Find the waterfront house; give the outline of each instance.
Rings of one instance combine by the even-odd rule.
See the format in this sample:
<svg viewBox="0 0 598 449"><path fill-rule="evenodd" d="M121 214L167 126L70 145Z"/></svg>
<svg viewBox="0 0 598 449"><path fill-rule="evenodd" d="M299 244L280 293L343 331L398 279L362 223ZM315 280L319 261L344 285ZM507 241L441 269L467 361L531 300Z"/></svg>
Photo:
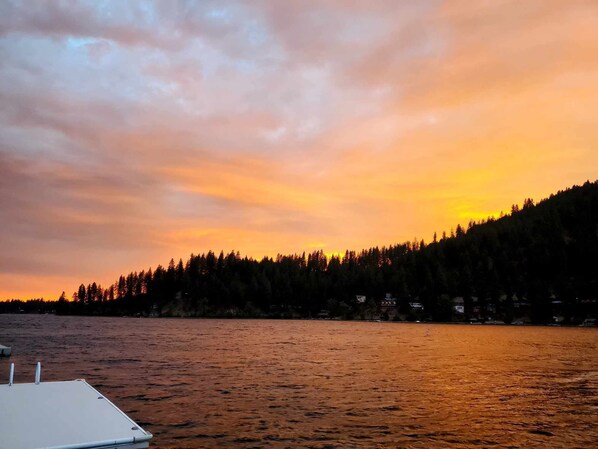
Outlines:
<svg viewBox="0 0 598 449"><path fill-rule="evenodd" d="M423 304L420 302L415 301L413 302L409 302L409 304L410 308L414 311L423 311L424 309Z"/></svg>
<svg viewBox="0 0 598 449"><path fill-rule="evenodd" d="M453 298L452 303L453 301L453 309L456 314L464 315L465 311L464 298L460 296L458 297Z"/></svg>
<svg viewBox="0 0 598 449"><path fill-rule="evenodd" d="M398 315L397 304L397 299L388 292L380 302L379 306L382 316L387 316L390 320L394 319Z"/></svg>

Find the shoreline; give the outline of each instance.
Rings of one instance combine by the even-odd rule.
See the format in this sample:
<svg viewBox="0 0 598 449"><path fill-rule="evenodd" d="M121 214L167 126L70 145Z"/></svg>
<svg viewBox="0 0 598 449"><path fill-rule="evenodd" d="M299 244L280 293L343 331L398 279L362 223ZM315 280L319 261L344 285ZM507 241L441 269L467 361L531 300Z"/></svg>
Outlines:
<svg viewBox="0 0 598 449"><path fill-rule="evenodd" d="M0 313L0 316L27 316L25 315L39 316L48 315L60 317L110 318L128 319L175 320L223 320L230 321L234 320L243 321L306 321L360 323L401 324L428 325L465 325L469 326L474 325L512 327L543 327L566 328L593 328L598 329L598 325L570 324L534 323L513 323L457 321L419 321L397 320L355 319L327 318L278 317L244 317L222 316L137 316L123 315L119 316L115 315L69 314L43 313Z"/></svg>

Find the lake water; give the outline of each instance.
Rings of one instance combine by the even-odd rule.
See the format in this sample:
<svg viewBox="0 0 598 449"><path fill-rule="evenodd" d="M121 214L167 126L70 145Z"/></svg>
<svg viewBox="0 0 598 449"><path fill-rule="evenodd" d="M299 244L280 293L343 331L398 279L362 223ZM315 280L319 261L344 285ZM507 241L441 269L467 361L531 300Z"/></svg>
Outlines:
<svg viewBox="0 0 598 449"><path fill-rule="evenodd" d="M516 448L595 448L598 436L598 329L314 321L210 320L152 319L0 315L0 343L14 348L10 360L0 359L0 382L7 382L9 361L16 363L16 382L33 382L36 361L42 361L42 380L68 380L84 377L154 436L150 448L454 448L485 447Z"/></svg>

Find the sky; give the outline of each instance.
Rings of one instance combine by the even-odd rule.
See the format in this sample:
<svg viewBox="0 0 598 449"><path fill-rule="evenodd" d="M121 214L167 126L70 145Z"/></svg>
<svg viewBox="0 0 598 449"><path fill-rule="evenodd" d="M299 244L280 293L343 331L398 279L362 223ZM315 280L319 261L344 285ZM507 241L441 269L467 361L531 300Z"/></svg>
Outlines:
<svg viewBox="0 0 598 449"><path fill-rule="evenodd" d="M55 300L64 289L68 296L82 283L98 282L106 287L121 275L209 251L234 250L254 258L320 250L330 254L421 239L504 211L528 197L539 200L559 190L598 178L598 2L594 0L320 1L22 1L0 0L0 299L42 297Z"/></svg>

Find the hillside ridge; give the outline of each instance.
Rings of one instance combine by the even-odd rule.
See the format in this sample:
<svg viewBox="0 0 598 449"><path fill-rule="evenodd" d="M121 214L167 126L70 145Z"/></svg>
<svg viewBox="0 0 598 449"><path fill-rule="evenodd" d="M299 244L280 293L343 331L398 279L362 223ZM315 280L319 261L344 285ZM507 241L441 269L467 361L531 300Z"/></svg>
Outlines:
<svg viewBox="0 0 598 449"><path fill-rule="evenodd" d="M589 182L561 191L536 204L527 198L521 207L515 205L508 215L476 223L472 221L467 228L459 226L449 236L435 237L431 243L407 242L386 247L373 247L360 252L346 251L344 255L327 258L322 251L254 260L236 252L193 255L185 262L171 260L168 266L128 273L106 289L95 283L82 284L69 302L63 294L58 302L34 301L11 301L0 303L0 312L23 310L53 311L66 314L213 317L339 318L450 321L486 321L548 323L577 323L596 316L598 292L598 181Z"/></svg>

